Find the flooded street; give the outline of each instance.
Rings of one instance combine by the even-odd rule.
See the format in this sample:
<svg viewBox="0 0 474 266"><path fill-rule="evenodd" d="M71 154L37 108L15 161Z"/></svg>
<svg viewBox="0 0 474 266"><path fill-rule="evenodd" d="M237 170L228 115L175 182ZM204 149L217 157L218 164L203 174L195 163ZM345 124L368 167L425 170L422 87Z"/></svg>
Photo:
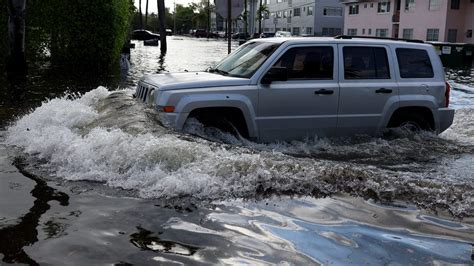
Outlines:
<svg viewBox="0 0 474 266"><path fill-rule="evenodd" d="M457 110L452 127L439 136L423 133L413 135L402 132L383 138L363 137L328 139L315 138L287 143L259 144L225 134L210 136L194 124L187 125L186 133L175 132L161 126L153 110L133 99L134 87L143 73L204 70L227 55L226 42L173 36L169 38L168 53L162 57L157 47L145 47L140 42L132 52L132 69L127 73L92 78L76 76L48 75L48 69L33 69L26 81L12 85L3 79L1 88L0 127L0 263L52 264L56 265L113 264L293 264L298 265L321 264L407 264L426 265L450 263L469 264L474 263L474 73L466 75L448 72L453 88L450 104ZM15 90L15 85L27 90Z"/></svg>

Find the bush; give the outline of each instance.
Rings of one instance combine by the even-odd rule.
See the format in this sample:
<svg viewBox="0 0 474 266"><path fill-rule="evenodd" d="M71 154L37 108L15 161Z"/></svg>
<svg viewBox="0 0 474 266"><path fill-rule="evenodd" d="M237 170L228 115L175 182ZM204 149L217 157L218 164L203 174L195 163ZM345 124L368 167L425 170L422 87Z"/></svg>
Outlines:
<svg viewBox="0 0 474 266"><path fill-rule="evenodd" d="M49 60L54 64L97 69L108 67L118 63L121 48L128 38L130 24L133 12L133 0L28 0L26 10L26 52L28 61ZM0 27L0 35L9 26L5 23L6 27Z"/></svg>

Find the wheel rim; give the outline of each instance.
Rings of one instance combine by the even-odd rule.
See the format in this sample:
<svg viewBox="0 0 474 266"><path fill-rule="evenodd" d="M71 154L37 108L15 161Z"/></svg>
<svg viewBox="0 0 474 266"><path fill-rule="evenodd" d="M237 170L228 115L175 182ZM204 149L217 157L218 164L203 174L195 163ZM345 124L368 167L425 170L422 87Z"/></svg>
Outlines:
<svg viewBox="0 0 474 266"><path fill-rule="evenodd" d="M418 132L422 130L422 128L419 123L418 123L414 121L406 121L400 124L400 128L408 130L412 132Z"/></svg>

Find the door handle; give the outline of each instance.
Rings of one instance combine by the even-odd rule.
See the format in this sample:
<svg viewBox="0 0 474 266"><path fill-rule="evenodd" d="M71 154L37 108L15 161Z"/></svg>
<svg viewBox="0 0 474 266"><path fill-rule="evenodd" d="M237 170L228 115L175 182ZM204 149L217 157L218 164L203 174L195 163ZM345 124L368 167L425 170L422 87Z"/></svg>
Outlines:
<svg viewBox="0 0 474 266"><path fill-rule="evenodd" d="M314 92L314 94L319 95L330 95L334 93L334 91L332 90L321 89L319 90Z"/></svg>
<svg viewBox="0 0 474 266"><path fill-rule="evenodd" d="M384 93L389 94L387 93L392 93L392 89L381 88L377 90L374 92L379 93Z"/></svg>

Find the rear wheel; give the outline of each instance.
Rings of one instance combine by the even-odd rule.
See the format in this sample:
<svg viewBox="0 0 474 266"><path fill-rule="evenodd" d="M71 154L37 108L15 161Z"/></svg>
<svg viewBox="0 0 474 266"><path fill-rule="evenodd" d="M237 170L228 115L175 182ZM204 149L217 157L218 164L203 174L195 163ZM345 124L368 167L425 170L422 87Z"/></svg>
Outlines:
<svg viewBox="0 0 474 266"><path fill-rule="evenodd" d="M391 128L399 128L410 131L411 132L430 131L434 131L434 130L430 124L430 122L423 115L416 113L407 113L394 118L390 122L388 127Z"/></svg>

